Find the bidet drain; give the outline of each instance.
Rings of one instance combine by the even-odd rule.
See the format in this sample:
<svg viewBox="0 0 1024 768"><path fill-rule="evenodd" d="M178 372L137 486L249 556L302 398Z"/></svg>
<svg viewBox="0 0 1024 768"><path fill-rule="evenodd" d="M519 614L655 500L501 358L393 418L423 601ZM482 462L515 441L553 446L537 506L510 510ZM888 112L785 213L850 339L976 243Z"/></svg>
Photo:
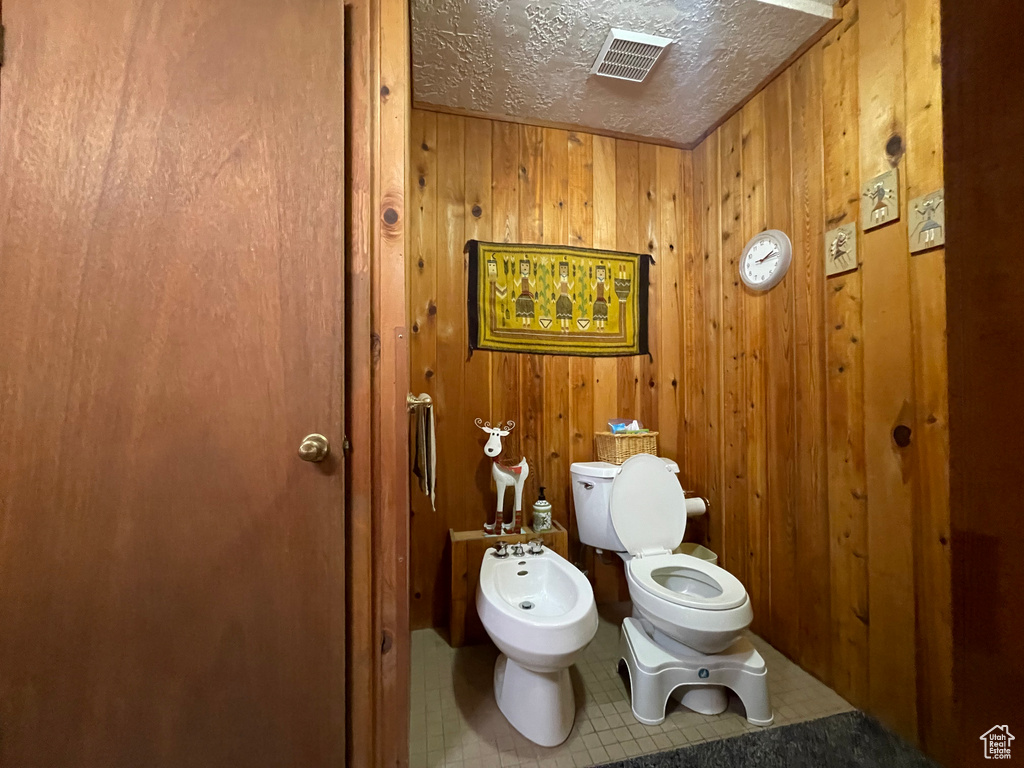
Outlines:
<svg viewBox="0 0 1024 768"><path fill-rule="evenodd" d="M519 607L525 610L529 610L533 608L534 604L530 601L522 601L519 605Z"/></svg>

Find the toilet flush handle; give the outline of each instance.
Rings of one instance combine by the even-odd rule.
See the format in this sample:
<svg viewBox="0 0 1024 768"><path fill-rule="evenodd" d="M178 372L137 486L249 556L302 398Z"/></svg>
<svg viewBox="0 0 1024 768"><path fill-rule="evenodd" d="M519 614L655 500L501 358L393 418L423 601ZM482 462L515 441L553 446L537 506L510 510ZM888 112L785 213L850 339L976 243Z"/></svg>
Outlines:
<svg viewBox="0 0 1024 768"><path fill-rule="evenodd" d="M579 483L584 489L588 490L592 490L594 486L592 482L584 481L580 480Z"/></svg>

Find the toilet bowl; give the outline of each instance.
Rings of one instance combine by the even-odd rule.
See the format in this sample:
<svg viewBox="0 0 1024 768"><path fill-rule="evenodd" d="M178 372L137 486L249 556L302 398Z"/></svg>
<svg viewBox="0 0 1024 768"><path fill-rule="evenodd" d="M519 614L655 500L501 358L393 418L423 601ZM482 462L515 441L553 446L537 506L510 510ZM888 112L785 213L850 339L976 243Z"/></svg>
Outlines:
<svg viewBox="0 0 1024 768"><path fill-rule="evenodd" d="M476 600L478 614L486 631L501 653L495 665L494 692L499 708L511 725L527 738L540 746L555 746L566 740L572 728L575 715L575 704L568 669L597 633L598 620L592 587L582 572L545 546L541 553L499 558L493 549L486 552L482 562Z"/></svg>
<svg viewBox="0 0 1024 768"><path fill-rule="evenodd" d="M750 624L753 618L751 605L744 587L734 576L718 566L688 555L668 554L627 559L625 569L630 596L637 613L659 633L689 648L705 654L719 653L726 650Z"/></svg>
<svg viewBox="0 0 1024 768"><path fill-rule="evenodd" d="M679 468L674 462L648 454L638 454L619 466L598 462L576 463L571 466L574 499L581 542L617 554L625 561L625 572L635 615L654 631L699 653L714 654L729 648L753 619L749 598L740 581L721 567L689 555L672 553L682 540L687 520L685 495L676 477Z"/></svg>
<svg viewBox="0 0 1024 768"><path fill-rule="evenodd" d="M573 495L580 541L597 549L617 553L623 560L634 616L623 627L624 656L631 671L634 716L650 725L663 719L667 695L682 685L681 702L704 714L719 714L726 706L725 688L737 691L748 710L748 721L761 726L772 722L763 661L742 634L754 618L750 600L741 582L721 567L693 556L672 552L682 542L687 520L687 499L676 477L679 469L675 462L647 454L638 454L618 466L602 462L575 463L571 466Z"/></svg>

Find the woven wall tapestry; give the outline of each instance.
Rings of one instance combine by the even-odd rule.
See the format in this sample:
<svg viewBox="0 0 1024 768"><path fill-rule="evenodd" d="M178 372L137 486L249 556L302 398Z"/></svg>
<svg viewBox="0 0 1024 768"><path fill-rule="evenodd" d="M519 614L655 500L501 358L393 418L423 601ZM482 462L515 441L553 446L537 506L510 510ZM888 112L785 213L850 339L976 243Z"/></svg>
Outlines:
<svg viewBox="0 0 1024 768"><path fill-rule="evenodd" d="M469 254L468 309L470 350L479 349L498 351L585 356L623 356L648 354L648 296L650 256L645 255L562 246L492 243L469 240L465 250Z"/></svg>

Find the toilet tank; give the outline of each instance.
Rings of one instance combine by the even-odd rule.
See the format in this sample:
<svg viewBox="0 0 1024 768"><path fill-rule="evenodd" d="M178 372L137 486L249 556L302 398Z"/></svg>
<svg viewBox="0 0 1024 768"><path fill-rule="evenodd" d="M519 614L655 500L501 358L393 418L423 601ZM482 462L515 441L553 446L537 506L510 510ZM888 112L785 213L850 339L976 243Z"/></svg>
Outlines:
<svg viewBox="0 0 1024 768"><path fill-rule="evenodd" d="M612 552L624 552L625 548L615 532L611 519L609 505L612 483L621 470L619 465L601 461L596 462L577 462L570 465L573 498L579 538L583 544L599 549ZM665 458L667 468L674 473L679 474L679 467L674 461Z"/></svg>

